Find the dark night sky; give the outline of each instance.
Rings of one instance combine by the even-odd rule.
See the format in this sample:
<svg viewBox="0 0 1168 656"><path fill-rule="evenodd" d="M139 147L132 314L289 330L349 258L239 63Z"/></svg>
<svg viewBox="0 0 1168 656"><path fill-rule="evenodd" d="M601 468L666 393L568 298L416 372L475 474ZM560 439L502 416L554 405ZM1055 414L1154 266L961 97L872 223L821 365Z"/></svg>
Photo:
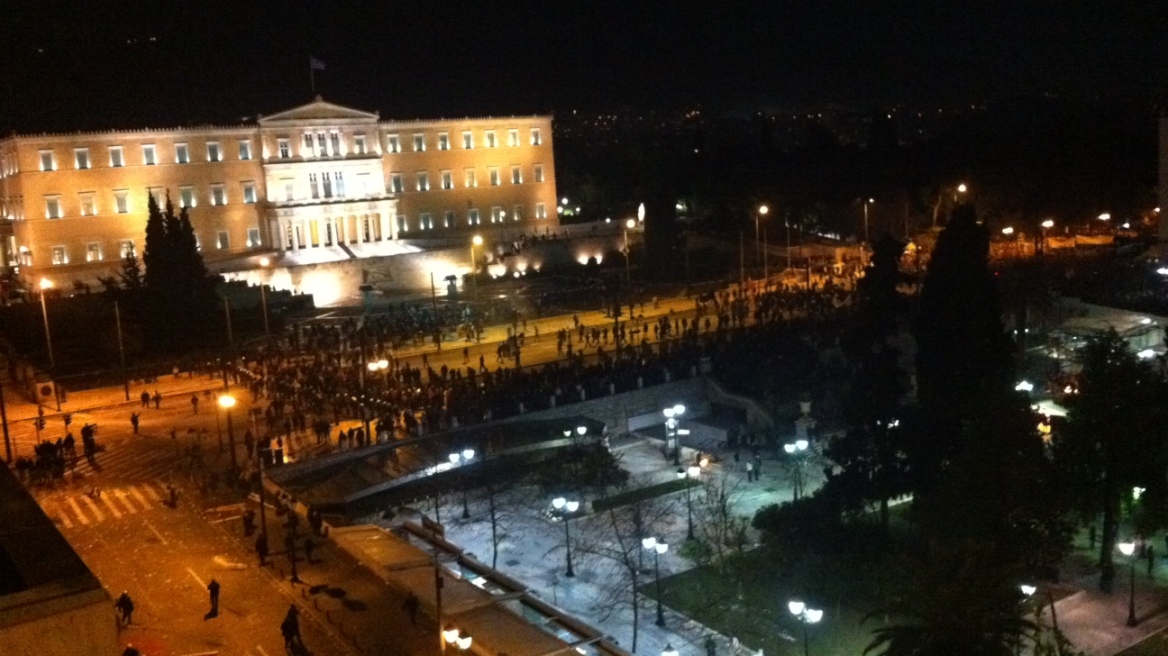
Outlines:
<svg viewBox="0 0 1168 656"><path fill-rule="evenodd" d="M55 2L50 0L5 0L0 7L0 131L233 121L260 112L272 112L310 99L307 60L310 53L328 65L318 77L318 90L328 98L398 118L642 107L666 108L695 103L726 106L803 106L834 102L863 106L890 103L954 103L1033 93L1127 98L1150 103L1168 98L1168 5L1158 2L888 2L687 1L572 2L567 0L454 2L386 0L376 2L221 0Z"/></svg>

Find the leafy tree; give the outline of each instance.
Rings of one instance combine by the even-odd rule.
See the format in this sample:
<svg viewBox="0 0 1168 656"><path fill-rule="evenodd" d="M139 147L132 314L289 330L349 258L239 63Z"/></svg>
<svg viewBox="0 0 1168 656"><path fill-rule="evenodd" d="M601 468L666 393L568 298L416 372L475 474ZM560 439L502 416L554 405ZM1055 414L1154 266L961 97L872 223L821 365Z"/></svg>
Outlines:
<svg viewBox="0 0 1168 656"><path fill-rule="evenodd" d="M604 496L609 488L623 486L628 482L629 473L620 467L619 458L601 443L573 445L560 451L552 462L538 470L535 481L546 491L556 493L570 491L587 491Z"/></svg>
<svg viewBox="0 0 1168 656"><path fill-rule="evenodd" d="M854 323L843 344L852 372L844 411L848 429L844 435L828 444L825 455L841 468L828 479L828 494L838 496L846 507L858 510L872 503L879 503L882 526L888 527L888 500L907 492L904 471L901 418L904 414L901 401L908 390L907 377L899 365L900 351L892 343L906 303L897 290L899 278L898 264L904 245L886 236L875 244L872 262L858 286L859 304Z"/></svg>
<svg viewBox="0 0 1168 656"><path fill-rule="evenodd" d="M123 288L130 292L137 292L144 287L144 275L141 264L135 252L131 248L123 258L118 280Z"/></svg>
<svg viewBox="0 0 1168 656"><path fill-rule="evenodd" d="M1123 500L1136 486L1146 488L1141 504L1146 510L1163 506L1166 495L1165 480L1168 470L1168 436L1162 409L1166 386L1153 365L1132 353L1126 341L1113 330L1091 338L1079 353L1082 367L1076 393L1067 399L1069 412L1067 425L1053 437L1054 453L1071 495L1081 510L1089 516L1103 515L1099 557L1101 571L1100 588L1110 590L1114 575L1113 558ZM1147 529L1163 523L1163 516L1151 512L1141 519Z"/></svg>

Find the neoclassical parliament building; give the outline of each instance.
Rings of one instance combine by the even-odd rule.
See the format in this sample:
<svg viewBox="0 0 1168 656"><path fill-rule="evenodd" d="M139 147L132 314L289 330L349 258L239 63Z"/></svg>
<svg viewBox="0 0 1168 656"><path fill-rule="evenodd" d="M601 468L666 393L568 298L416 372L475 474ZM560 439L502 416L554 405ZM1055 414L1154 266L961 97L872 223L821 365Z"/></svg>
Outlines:
<svg viewBox="0 0 1168 656"><path fill-rule="evenodd" d="M242 125L13 136L0 140L0 218L0 260L27 281L46 277L60 284L114 274L127 252L142 253L149 195L188 210L201 250L209 265L263 253L281 253L308 261L393 255L406 240L469 240L472 234L540 232L557 227L555 175L550 116L384 121L378 115L326 102L319 97L313 102Z"/></svg>

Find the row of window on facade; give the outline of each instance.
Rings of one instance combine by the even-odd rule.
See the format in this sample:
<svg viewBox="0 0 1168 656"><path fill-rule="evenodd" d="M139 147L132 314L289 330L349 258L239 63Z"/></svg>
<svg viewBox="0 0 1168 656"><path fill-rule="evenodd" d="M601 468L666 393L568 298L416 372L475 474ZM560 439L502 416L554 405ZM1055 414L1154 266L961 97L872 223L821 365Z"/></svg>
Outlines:
<svg viewBox="0 0 1168 656"><path fill-rule="evenodd" d="M427 191L431 189L429 172L421 171L415 173L413 191ZM404 174L393 171L390 175L390 192L395 193L402 193L406 191L404 181ZM449 170L441 170L439 174L440 182L440 189L450 190L455 188L453 171ZM474 188L478 186L477 170L473 168L466 168L463 176L465 188ZM510 172L510 184L523 184L524 180L521 165L512 165ZM500 186L502 178L498 167L488 167L488 182L490 186ZM533 167L533 181L537 183L544 182L543 166L536 163Z"/></svg>
<svg viewBox="0 0 1168 656"><path fill-rule="evenodd" d="M396 217L398 233L407 232L415 227L420 230L428 230L438 228L454 228L458 223L457 213L453 210L445 210L442 214L440 224L436 219L435 215L430 212L420 212L417 221L413 226L408 216L402 215ZM510 221L523 221L527 216L523 205L515 205L509 214L502 206L494 206L490 209L489 218L490 224L500 224ZM482 225L482 214L478 208L468 208L463 218L465 225L472 226ZM534 218L538 220L547 218L545 203L536 203L534 210Z"/></svg>
<svg viewBox="0 0 1168 656"><path fill-rule="evenodd" d="M93 168L93 161L88 147L73 148L73 164L75 169L84 170ZM124 146L108 146L107 150L109 167L120 168L127 165ZM41 171L56 171L59 167L55 150L41 149L39 153ZM141 147L142 164L149 166L160 164L157 145L144 143ZM224 160L223 148L219 142L206 142L205 147L206 162L220 162ZM189 143L176 143L175 148L175 164L187 164L192 162L192 150ZM240 140L238 144L238 159L247 161L252 159L251 140ZM6 173L15 173L14 167Z"/></svg>
<svg viewBox="0 0 1168 656"><path fill-rule="evenodd" d="M339 131L303 133L303 146L299 153L300 157L333 157L345 155L344 144ZM94 166L89 147L73 148L73 168L86 171ZM56 171L59 167L56 151L42 148L39 152L40 171ZM205 162L220 162L224 160L224 149L219 141L207 141L205 145ZM108 146L108 166L115 168L127 166L124 146ZM191 143L181 142L174 145L175 164L187 164L193 161ZM150 166L160 164L157 144L142 144L141 159L143 165ZM291 138L280 136L277 140L277 151L279 159L292 159ZM388 153L402 153L402 139L400 134L388 134L385 148ZM239 161L253 160L251 140L237 141ZM357 155L368 155L365 134L353 135L353 152ZM420 152L427 151L428 141L426 133L414 133L412 137L413 151ZM9 175L17 172L14 157L6 157L0 166L0 174ZM438 150L451 150L450 133L442 132L437 134L436 145ZM499 146L495 130L486 130L482 142L485 147L494 148ZM476 143L474 131L463 131L462 136L462 148L475 149ZM509 129L506 145L514 147L520 145L519 129ZM530 128L530 145L543 145L540 128Z"/></svg>
<svg viewBox="0 0 1168 656"><path fill-rule="evenodd" d="M89 242L85 244L84 257L84 262L89 263L105 262L107 253L104 242ZM56 245L51 248L51 264L55 266L67 265L71 263L71 255L68 245ZM118 258L123 259L132 254L138 255L133 240L122 240L117 243ZM230 235L228 230L216 230L215 248L219 250L227 250L231 248ZM246 247L253 248L262 246L259 228L247 228ZM31 266L31 256L26 250L22 250L20 265ZM201 241L196 234L196 245L201 251L202 247Z"/></svg>
<svg viewBox="0 0 1168 656"><path fill-rule="evenodd" d="M79 192L78 197L78 212L81 217L96 216L100 210L96 192ZM59 219L67 216L61 194L45 195L45 219ZM180 208L192 208L198 206L199 198L196 186L191 185L179 186L178 204ZM114 213L126 214L131 212L130 189L119 189L112 192ZM212 206L220 206L228 204L227 186L223 183L211 184L207 199ZM241 183L242 199L245 204L253 204L257 202L257 189L255 181L245 181ZM161 187L150 187L146 190L162 208L167 200L165 189Z"/></svg>

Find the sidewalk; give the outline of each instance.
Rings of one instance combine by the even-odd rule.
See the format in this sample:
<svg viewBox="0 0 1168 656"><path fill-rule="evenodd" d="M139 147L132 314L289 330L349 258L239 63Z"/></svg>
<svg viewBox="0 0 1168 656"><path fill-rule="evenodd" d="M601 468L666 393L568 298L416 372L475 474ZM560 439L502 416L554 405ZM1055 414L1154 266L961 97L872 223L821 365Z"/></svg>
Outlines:
<svg viewBox="0 0 1168 656"><path fill-rule="evenodd" d="M223 382L221 377L210 378L205 375L190 376L184 373L177 377L170 375L160 376L157 383L144 384L134 380L129 387L130 400L126 400L124 387L120 386L99 388L67 393L67 400L61 403L60 413L56 409L56 404L51 401L41 404L28 400L22 393L13 390L14 383L5 380L3 393L8 422L30 420L38 415L38 407L43 407L46 417L63 413L83 412L118 406L140 406L140 395L144 390L152 395L157 391L172 404L174 397L187 397L194 393L201 393L207 390L223 390Z"/></svg>

